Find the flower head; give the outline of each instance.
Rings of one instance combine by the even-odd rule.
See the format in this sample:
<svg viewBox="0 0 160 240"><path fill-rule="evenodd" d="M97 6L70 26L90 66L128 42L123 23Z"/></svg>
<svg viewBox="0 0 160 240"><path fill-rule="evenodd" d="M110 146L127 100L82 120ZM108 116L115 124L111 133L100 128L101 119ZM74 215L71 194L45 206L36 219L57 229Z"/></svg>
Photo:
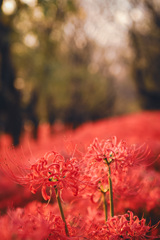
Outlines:
<svg viewBox="0 0 160 240"><path fill-rule="evenodd" d="M94 222L88 231L89 239L100 240L100 239L113 240L117 240L122 239L131 240L136 239L134 240L149 239L154 239L159 237L149 236L149 234L152 229L149 225L146 225L146 221L143 217L141 220L136 216L134 216L132 212L128 211L129 212L123 215L115 216L107 220L106 223L100 222L98 223Z"/></svg>
<svg viewBox="0 0 160 240"><path fill-rule="evenodd" d="M137 192L139 188L138 189L139 184L137 178L132 179L131 176L135 177L134 176L131 171L135 169L131 167L133 167L140 163L141 161L146 160L150 152L150 150L144 145L137 147L134 145L127 145L126 141L121 140L122 141L118 142L115 136L109 139L99 141L96 137L92 144L88 147L88 151L84 157L84 175L88 176L88 183L87 187L84 192L89 191L92 201L98 200L99 202L99 197L102 197L101 192L109 192L109 177L112 182L112 191L118 195L132 195ZM108 172L110 167L110 173Z"/></svg>
<svg viewBox="0 0 160 240"><path fill-rule="evenodd" d="M52 187L56 187L60 193L63 188L68 188L72 191L74 195L77 195L78 191L78 186L77 181L79 173L78 170L77 164L77 160L74 158L69 159L65 159L62 155L54 151L49 151L51 152L48 152L42 157L28 167L23 169L23 166L18 166L21 170L20 174L16 173L6 165L8 174L10 174L13 180L14 180L21 185L27 185L32 193L36 193L37 189L41 187L41 191L42 195L45 200L49 200L51 198L52 188ZM47 190L49 190L50 194L47 193Z"/></svg>
<svg viewBox="0 0 160 240"><path fill-rule="evenodd" d="M134 145L128 146L126 142L122 139L119 143L115 135L114 137L113 137L109 139L100 141L96 138L94 139L93 143L89 146L88 151L85 157L91 161L95 161L102 162L106 163L107 165L114 164L115 169L118 170L122 170L128 167L136 165L146 159L150 153L150 151L147 146L143 145L139 146L141 147L137 147Z"/></svg>

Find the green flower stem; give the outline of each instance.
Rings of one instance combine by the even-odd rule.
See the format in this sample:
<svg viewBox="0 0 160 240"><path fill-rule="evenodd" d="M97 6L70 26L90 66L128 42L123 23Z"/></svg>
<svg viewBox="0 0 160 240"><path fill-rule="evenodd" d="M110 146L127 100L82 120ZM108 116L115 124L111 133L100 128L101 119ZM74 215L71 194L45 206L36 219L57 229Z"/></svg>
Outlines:
<svg viewBox="0 0 160 240"><path fill-rule="evenodd" d="M60 197L58 191L57 187L55 185L54 190L55 188L56 197L58 204L61 216L63 221L65 225L65 231L67 236L69 236L69 233L66 222L63 210Z"/></svg>
<svg viewBox="0 0 160 240"><path fill-rule="evenodd" d="M105 215L105 221L107 221L107 205L106 196L106 192L101 191L102 193L103 199L103 203Z"/></svg>
<svg viewBox="0 0 160 240"><path fill-rule="evenodd" d="M108 167L108 174L109 188L109 192L110 206L110 214L112 218L114 215L114 211L113 196L112 185L111 174L111 170L109 164Z"/></svg>

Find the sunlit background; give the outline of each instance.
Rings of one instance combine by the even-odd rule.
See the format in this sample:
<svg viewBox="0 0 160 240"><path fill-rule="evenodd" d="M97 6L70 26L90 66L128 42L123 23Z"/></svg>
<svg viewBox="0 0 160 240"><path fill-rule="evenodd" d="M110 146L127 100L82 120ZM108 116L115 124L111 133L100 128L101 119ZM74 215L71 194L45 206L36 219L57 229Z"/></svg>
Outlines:
<svg viewBox="0 0 160 240"><path fill-rule="evenodd" d="M5 133L12 134L14 146L18 144L21 135L28 127L32 127L34 136L36 139L38 126L43 123L48 122L51 126L55 123L60 123L70 128L75 128L84 122L93 121L104 118L137 112L143 110L151 110L160 109L160 0L93 0L0 0L0 7L0 130L1 134Z"/></svg>

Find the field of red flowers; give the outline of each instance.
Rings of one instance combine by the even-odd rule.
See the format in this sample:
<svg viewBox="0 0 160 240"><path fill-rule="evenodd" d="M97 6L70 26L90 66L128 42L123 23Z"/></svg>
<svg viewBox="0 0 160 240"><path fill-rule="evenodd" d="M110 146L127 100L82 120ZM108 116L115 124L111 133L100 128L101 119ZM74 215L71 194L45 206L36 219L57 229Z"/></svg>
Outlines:
<svg viewBox="0 0 160 240"><path fill-rule="evenodd" d="M1 230L0 233L0 239L9 240L48 240L75 239L77 240L88 239L98 240L103 239L113 240L124 239L159 239L160 231L159 223L160 208L160 111L148 111L125 116L115 117L94 122L86 123L75 130L68 129L62 125L58 123L52 126L52 135L49 124L44 124L39 127L38 136L37 140L32 139L30 130L28 128L21 138L21 142L20 146L15 148L11 146L11 141L10 137L6 135L2 135L0 139L0 209L1 212L0 221Z"/></svg>

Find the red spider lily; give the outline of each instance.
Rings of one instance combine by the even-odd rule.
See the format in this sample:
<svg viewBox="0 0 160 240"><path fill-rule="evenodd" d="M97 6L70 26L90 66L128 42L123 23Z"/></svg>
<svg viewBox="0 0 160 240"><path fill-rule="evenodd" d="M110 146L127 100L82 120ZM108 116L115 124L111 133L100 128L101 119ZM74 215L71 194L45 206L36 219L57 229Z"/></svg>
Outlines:
<svg viewBox="0 0 160 240"><path fill-rule="evenodd" d="M69 239L65 236L64 225L64 224L61 218L53 213L53 208L46 208L46 204L44 207L41 203L35 202L33 202L27 206L23 209L22 208L18 208L14 210L10 210L8 211L8 215L2 216L0 219L1 228L0 235L0 239L4 239L9 240L13 239L24 240L24 239L45 240L49 239L53 240L58 240L62 239L64 240Z"/></svg>
<svg viewBox="0 0 160 240"><path fill-rule="evenodd" d="M79 174L77 164L77 160L74 158L69 159L65 160L63 156L56 152L52 151L50 151L45 154L42 158L38 159L35 163L30 165L27 169L19 166L16 166L21 170L19 174L15 174L13 170L8 167L8 165L4 165L5 168L8 174L14 180L21 185L27 185L32 193L36 193L37 189L41 187L41 191L42 195L45 200L49 200L51 198L52 188L52 187L56 187L60 193L63 188L68 188L72 191L74 195L77 195L78 191L78 186L77 181ZM50 193L50 195L47 194L47 189L49 189Z"/></svg>
<svg viewBox="0 0 160 240"><path fill-rule="evenodd" d="M104 140L103 139L100 143L96 137L93 142L90 146L83 160L84 168L83 172L85 177L88 176L88 184L84 190L84 192L88 192L92 200L96 199L98 200L102 196L101 192L108 192L109 188L108 171L108 166L110 166L112 175L112 191L117 195L129 196L130 195L135 195L140 188L140 184L136 171L132 171L136 168L130 168L139 163L143 159L147 158L150 152L147 148L143 148L144 146L138 147L140 148L135 148L135 146L127 146L126 142L121 141L117 144L117 138L113 137L112 139ZM96 194L98 190L99 194Z"/></svg>
<svg viewBox="0 0 160 240"><path fill-rule="evenodd" d="M150 152L148 149L142 146L136 149L135 145L127 146L126 142L124 141L117 142L117 138L113 137L112 139L104 140L103 139L100 143L96 137L93 142L88 149L88 151L83 159L86 163L86 173L90 178L90 182L93 183L93 186L89 185L94 189L89 192L92 193L92 199L94 199L93 197L97 191L101 192L99 197L103 197L104 206L105 212L105 218L107 221L107 209L106 196L106 192L108 192L109 196L110 210L110 214L113 218L114 214L113 192L117 190L122 194L131 192L127 185L122 183L126 183L126 180L131 183L134 181L130 181L130 177L128 176L130 167L136 165L143 160L147 158ZM136 184L129 184L131 186L136 188Z"/></svg>
<svg viewBox="0 0 160 240"><path fill-rule="evenodd" d="M114 164L115 170L125 170L126 166L128 169L128 167L136 165L142 162L147 159L150 153L150 151L148 147L144 145L144 144L139 147L137 147L134 145L128 146L126 142L122 140L118 143L116 138L115 136L110 139L99 141L96 137L93 142L88 149L88 151L85 157L90 160L90 161L95 162L95 161L107 163L107 165Z"/></svg>
<svg viewBox="0 0 160 240"><path fill-rule="evenodd" d="M123 215L115 216L107 220L106 223L101 222L97 223L94 221L91 226L88 230L88 237L89 239L98 240L102 239L111 240L115 240L124 239L129 240L154 239L159 237L151 236L149 236L150 233L152 229L153 228L148 225L146 225L146 221L143 217L141 220L136 216L134 216L132 212L128 211L128 213Z"/></svg>

